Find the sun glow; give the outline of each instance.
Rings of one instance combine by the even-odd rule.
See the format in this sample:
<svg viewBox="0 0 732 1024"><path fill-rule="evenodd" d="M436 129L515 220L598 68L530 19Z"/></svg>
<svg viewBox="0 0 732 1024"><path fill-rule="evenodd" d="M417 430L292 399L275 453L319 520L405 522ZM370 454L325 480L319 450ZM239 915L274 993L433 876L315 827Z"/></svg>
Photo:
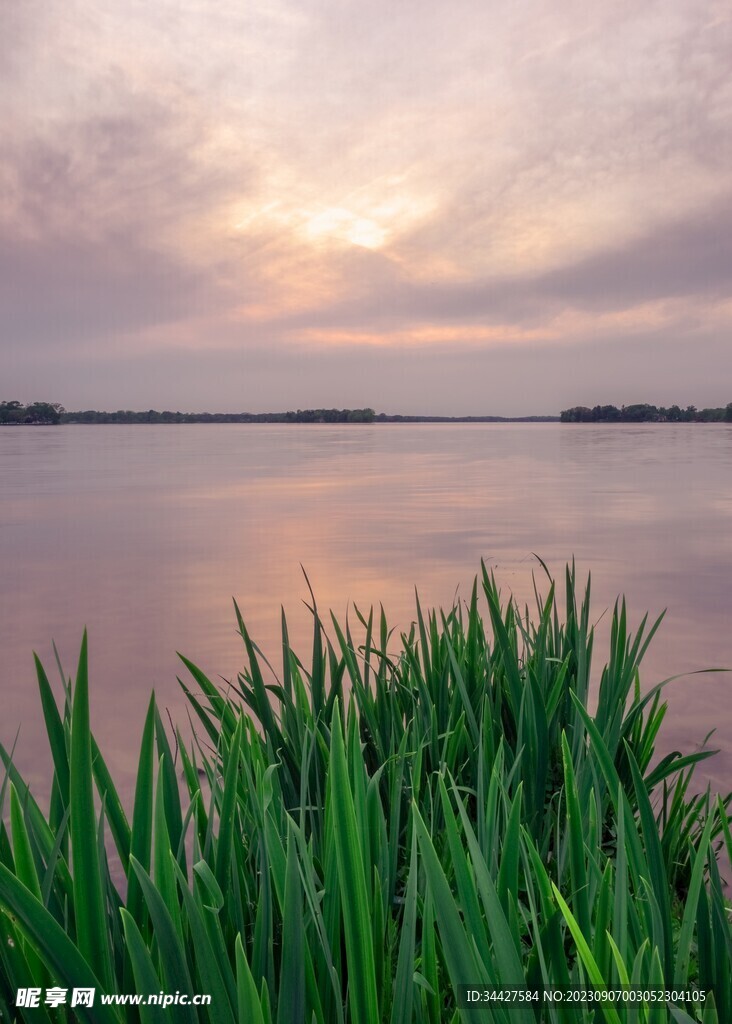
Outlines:
<svg viewBox="0 0 732 1024"><path fill-rule="evenodd" d="M227 231L252 237L275 234L294 251L301 247L325 252L351 246L374 251L388 248L392 249L434 213L438 198L422 183L408 180L408 175L383 175L364 182L352 180L349 187L332 190L319 188L312 182L295 180L288 168L279 168L270 174L266 190L256 196L236 202L224 212Z"/></svg>
<svg viewBox="0 0 732 1024"><path fill-rule="evenodd" d="M308 218L304 226L304 234L310 241L332 240L344 242L370 249L380 249L387 239L387 230L375 220L354 213L350 210L342 207L328 207Z"/></svg>

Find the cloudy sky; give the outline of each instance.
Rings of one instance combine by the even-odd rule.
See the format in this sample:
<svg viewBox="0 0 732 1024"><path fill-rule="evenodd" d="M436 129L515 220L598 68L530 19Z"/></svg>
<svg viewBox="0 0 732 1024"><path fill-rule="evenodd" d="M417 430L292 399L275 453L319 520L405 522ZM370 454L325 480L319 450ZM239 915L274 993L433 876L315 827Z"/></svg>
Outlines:
<svg viewBox="0 0 732 1024"><path fill-rule="evenodd" d="M0 0L3 29L0 45L0 399L58 400L67 407L249 410L368 405L384 411L490 414L552 413L567 405L614 401L719 405L732 400L732 14L728 0L307 0Z"/></svg>

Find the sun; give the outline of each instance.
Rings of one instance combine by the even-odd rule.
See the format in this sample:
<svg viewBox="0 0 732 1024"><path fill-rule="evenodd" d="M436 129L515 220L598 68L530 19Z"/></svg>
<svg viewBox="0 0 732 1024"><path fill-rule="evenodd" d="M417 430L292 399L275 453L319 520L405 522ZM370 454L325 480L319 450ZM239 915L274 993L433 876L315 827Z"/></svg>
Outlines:
<svg viewBox="0 0 732 1024"><path fill-rule="evenodd" d="M344 207L328 207L308 217L304 225L304 233L311 241L339 241L374 250L381 248L386 242L387 230L375 220L359 215Z"/></svg>

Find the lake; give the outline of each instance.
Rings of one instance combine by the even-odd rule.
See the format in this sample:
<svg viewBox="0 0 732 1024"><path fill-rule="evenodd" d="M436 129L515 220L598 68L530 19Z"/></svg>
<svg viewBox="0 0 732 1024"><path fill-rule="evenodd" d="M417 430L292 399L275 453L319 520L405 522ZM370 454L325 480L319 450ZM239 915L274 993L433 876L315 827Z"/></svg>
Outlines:
<svg viewBox="0 0 732 1024"><path fill-rule="evenodd" d="M38 794L47 792L47 764L32 658L35 649L54 680L51 640L56 640L67 674L74 672L83 626L89 629L92 720L99 743L127 799L131 791L142 721L151 687L181 725L186 708L175 677L185 673L174 652L181 651L213 677L234 677L245 661L230 599L235 596L254 639L277 662L280 606L285 606L294 642L307 655L310 627L303 564L321 607L344 617L350 601L362 608L382 601L391 621L406 629L413 617L415 585L424 605L450 605L456 593L465 598L483 557L506 593L530 600L532 570L547 591L535 551L561 580L564 563L574 555L580 577L592 570L595 619L599 620L595 673L605 661L607 614L617 593L625 592L634 625L646 610L668 613L645 661L644 687L670 675L707 667L732 666L732 426L716 424L570 425L552 424L376 425L340 426L236 425L7 427L0 429L0 625L1 741L10 747L20 726L16 761ZM683 678L666 689L671 707L659 747L691 749L714 727L721 754L704 766L714 789L732 789L732 675L713 674Z"/></svg>

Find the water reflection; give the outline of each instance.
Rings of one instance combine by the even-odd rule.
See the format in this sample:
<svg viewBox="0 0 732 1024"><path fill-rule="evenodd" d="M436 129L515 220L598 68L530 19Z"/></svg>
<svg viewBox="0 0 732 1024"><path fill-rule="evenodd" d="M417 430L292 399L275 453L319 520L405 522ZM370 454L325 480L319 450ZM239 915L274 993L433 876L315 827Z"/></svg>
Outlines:
<svg viewBox="0 0 732 1024"><path fill-rule="evenodd" d="M732 429L721 426L544 426L524 425L307 427L186 425L182 426L19 428L0 430L0 553L3 569L1 632L3 704L1 739L7 744L22 723L18 762L42 791L45 768L37 759L40 725L30 652L35 648L50 665L53 636L71 672L83 626L89 626L94 726L110 763L130 784L135 768L135 749L150 686L178 720L185 714L175 677L180 670L174 651L181 650L215 676L232 677L243 662L230 602L235 595L258 642L276 659L280 603L288 611L293 637L307 645L309 622L300 600L308 596L299 565L307 569L320 604L345 614L349 600L364 606L382 601L392 619L404 627L412 620L415 584L425 604L451 603L457 584L465 595L482 556L491 563L505 591L529 600L534 550L558 573L574 552L580 572L592 569L597 617L623 589L634 612L669 610L661 635L649 654L645 681L709 665L731 664L730 613L732 554ZM686 746L716 724L725 754L710 765L709 774L719 786L732 786L729 684L725 676L702 676L674 685L666 743Z"/></svg>

